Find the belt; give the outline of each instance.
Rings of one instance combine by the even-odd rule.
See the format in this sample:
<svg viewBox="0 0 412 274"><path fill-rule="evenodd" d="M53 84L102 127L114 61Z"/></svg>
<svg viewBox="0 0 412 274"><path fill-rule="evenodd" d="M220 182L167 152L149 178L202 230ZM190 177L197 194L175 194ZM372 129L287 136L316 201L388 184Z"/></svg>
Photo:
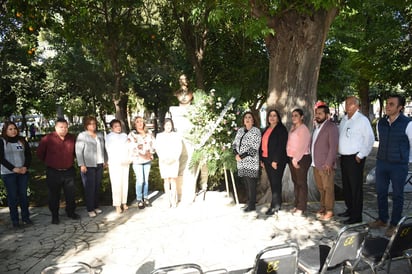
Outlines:
<svg viewBox="0 0 412 274"><path fill-rule="evenodd" d="M357 155L358 153L359 152L352 154L341 154L342 157L352 157Z"/></svg>
<svg viewBox="0 0 412 274"><path fill-rule="evenodd" d="M70 169L71 168L67 169L62 169L49 167L48 168L58 171L66 171Z"/></svg>

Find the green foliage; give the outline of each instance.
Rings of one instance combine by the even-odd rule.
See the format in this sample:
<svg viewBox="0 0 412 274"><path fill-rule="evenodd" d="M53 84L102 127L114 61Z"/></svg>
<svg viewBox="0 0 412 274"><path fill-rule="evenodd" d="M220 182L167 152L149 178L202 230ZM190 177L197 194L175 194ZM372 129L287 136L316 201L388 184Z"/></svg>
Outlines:
<svg viewBox="0 0 412 274"><path fill-rule="evenodd" d="M223 119L213 132L209 139L207 139L204 145L194 151L190 165L193 167L198 165L207 164L209 176L214 176L217 174L223 174L224 169L232 170L236 170L236 163L232 149L232 144L239 117L240 112L235 106L231 105ZM208 136L220 114L224 108L229 97L218 96L213 90L208 94L199 90L195 92L194 103L189 112L188 116L193 127L187 137L195 146L199 145L204 136Z"/></svg>
<svg viewBox="0 0 412 274"><path fill-rule="evenodd" d="M410 39L411 16L410 5L403 2L395 3L390 1L381 0L377 1L350 1L343 8L333 24L325 47L319 79L319 97L334 98L343 102L342 97L349 93L355 94L362 89L358 88L363 81L369 84L368 94L363 94L373 100L384 96L388 91L400 88L407 92L411 90L410 78L412 54Z"/></svg>

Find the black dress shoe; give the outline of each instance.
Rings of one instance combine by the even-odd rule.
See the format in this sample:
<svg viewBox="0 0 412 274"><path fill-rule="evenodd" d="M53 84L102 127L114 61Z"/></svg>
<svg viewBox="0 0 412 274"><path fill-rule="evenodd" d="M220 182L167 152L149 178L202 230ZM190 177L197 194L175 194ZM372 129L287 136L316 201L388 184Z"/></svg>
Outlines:
<svg viewBox="0 0 412 274"><path fill-rule="evenodd" d="M143 201L139 200L140 201L137 201L138 208L140 209L144 209L145 207L145 205Z"/></svg>
<svg viewBox="0 0 412 274"><path fill-rule="evenodd" d="M350 213L347 211L337 214L339 217L350 217Z"/></svg>
<svg viewBox="0 0 412 274"><path fill-rule="evenodd" d="M57 217L52 217L52 222L50 223L55 224L57 224L55 225L59 224L59 218Z"/></svg>
<svg viewBox="0 0 412 274"><path fill-rule="evenodd" d="M68 214L68 217L74 220L79 220L80 219L80 215L79 215L75 213L71 213L73 214Z"/></svg>
<svg viewBox="0 0 412 274"><path fill-rule="evenodd" d="M33 225L33 222L29 219L25 219L27 220L23 220L23 224L26 225Z"/></svg>
<svg viewBox="0 0 412 274"><path fill-rule="evenodd" d="M276 208L269 208L267 212L264 214L269 215L273 215L278 211L274 209Z"/></svg>
<svg viewBox="0 0 412 274"><path fill-rule="evenodd" d="M363 221L361 220L357 220L349 218L350 219L345 220L343 223L348 225L353 224L360 223Z"/></svg>
<svg viewBox="0 0 412 274"><path fill-rule="evenodd" d="M244 212L248 212L253 211L257 208L246 206L248 207L244 208Z"/></svg>

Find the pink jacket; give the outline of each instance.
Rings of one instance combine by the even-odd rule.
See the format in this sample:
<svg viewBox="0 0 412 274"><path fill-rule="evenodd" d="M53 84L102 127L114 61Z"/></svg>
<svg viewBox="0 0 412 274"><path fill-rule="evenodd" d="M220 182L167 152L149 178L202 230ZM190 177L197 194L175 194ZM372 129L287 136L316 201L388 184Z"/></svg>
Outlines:
<svg viewBox="0 0 412 274"><path fill-rule="evenodd" d="M310 154L311 136L310 132L306 125L302 124L294 130L289 132L289 135L287 145L287 149L286 147L288 157L290 157L296 160L296 161L300 161L304 155Z"/></svg>

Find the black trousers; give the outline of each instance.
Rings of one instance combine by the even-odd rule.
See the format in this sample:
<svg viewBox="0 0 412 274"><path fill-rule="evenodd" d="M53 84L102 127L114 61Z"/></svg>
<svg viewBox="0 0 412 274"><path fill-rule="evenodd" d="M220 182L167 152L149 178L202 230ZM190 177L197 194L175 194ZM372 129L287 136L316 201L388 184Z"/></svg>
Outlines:
<svg viewBox="0 0 412 274"><path fill-rule="evenodd" d="M66 205L66 213L71 216L75 211L76 206L75 201L75 170L73 167L69 169L65 170L58 170L48 167L46 173L46 181L48 188L48 196L49 208L51 212L53 217L58 217L59 213L59 208L61 191L63 188L65 197Z"/></svg>
<svg viewBox="0 0 412 274"><path fill-rule="evenodd" d="M276 209L274 210L278 210L281 209L282 199L282 180L286 163L278 163L277 169L274 169L271 164L267 159L263 158L263 160L266 172L269 179L271 188L272 196L271 205L270 207Z"/></svg>
<svg viewBox="0 0 412 274"><path fill-rule="evenodd" d="M255 209L256 205L256 190L258 178L245 177L241 177L241 179L245 185L247 191L248 199L248 208L251 209Z"/></svg>
<svg viewBox="0 0 412 274"><path fill-rule="evenodd" d="M87 173L81 173L82 180L85 191L85 196L87 211L90 212L98 208L99 206L100 187L103 176L103 164L97 164L97 167L87 167Z"/></svg>
<svg viewBox="0 0 412 274"><path fill-rule="evenodd" d="M342 182L344 195L344 199L347 211L350 215L351 220L362 222L363 200L363 173L366 157L362 159L359 164L356 160L356 154L351 155L341 155L341 164Z"/></svg>

